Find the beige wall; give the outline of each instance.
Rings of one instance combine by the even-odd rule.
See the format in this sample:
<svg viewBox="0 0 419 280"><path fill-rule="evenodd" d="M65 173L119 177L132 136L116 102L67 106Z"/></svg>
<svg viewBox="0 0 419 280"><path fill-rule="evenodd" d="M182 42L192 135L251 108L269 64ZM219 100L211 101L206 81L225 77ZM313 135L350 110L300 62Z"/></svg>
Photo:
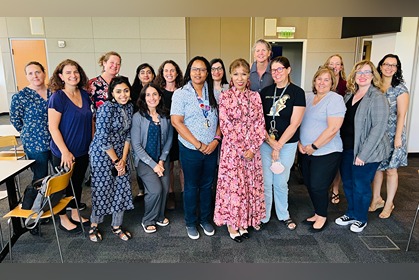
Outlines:
<svg viewBox="0 0 419 280"><path fill-rule="evenodd" d="M306 91L311 91L311 80L319 65L322 65L329 56L333 54L338 53L343 57L346 75L348 75L355 62L356 44L356 38L340 39L342 18L340 17L283 17L281 18L276 18L277 22L277 27L288 27L292 26L296 28L294 39L306 39L307 43L305 73L305 77L303 87ZM255 18L255 38L274 39L278 37L268 36L264 36L264 22L265 18Z"/></svg>
<svg viewBox="0 0 419 280"><path fill-rule="evenodd" d="M227 68L233 59L243 57L251 63L253 59L250 51L254 41L260 38L274 39L278 37L264 37L264 17L245 17L237 18L218 17L212 18L208 17L194 18L170 17L43 17L45 36L35 36L31 34L29 17L0 17L0 47L7 93L0 92L0 99L10 101L10 97L15 91L14 72L12 66L12 57L9 45L9 38L45 38L47 47L48 67L51 72L60 61L67 58L74 59L80 63L90 78L99 75L101 70L96 62L102 53L112 50L119 52L122 57L122 65L120 74L127 76L133 81L136 67L141 63L147 62L157 69L163 60L174 59L184 71L188 61L194 55L202 55L210 59L217 57L223 58ZM340 53L343 57L347 74L354 64L356 43L355 38L347 39L340 39L341 17L283 17L277 19L277 26L296 26L295 39L306 39L306 64L303 68L305 75L303 87L306 91L311 90L311 79L318 66L324 62L328 56L334 53ZM67 47L58 49L57 40L65 40Z"/></svg>
<svg viewBox="0 0 419 280"><path fill-rule="evenodd" d="M137 66L144 62L149 62L156 70L165 59L172 59L177 62L182 69L186 69L186 40L185 17L116 17L111 19L107 17L43 17L45 35L35 36L31 34L30 21L29 17L0 17L0 45L7 93L0 92L0 98L3 104L4 97L10 103L11 96L15 91L14 73L11 53L9 43L9 38L45 38L47 49L48 67L51 73L59 62L67 58L75 59L82 66L89 78L99 75L101 70L97 62L99 57L104 53L111 50L116 51L122 56L122 65L120 74L129 77L133 83ZM58 48L57 40L66 40L66 48Z"/></svg>

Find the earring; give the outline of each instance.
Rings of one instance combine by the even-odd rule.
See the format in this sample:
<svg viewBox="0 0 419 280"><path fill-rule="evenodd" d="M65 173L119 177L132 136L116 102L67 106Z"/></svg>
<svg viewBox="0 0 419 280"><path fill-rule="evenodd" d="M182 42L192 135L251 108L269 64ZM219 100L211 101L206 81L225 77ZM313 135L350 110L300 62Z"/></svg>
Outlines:
<svg viewBox="0 0 419 280"><path fill-rule="evenodd" d="M231 79L229 84L230 88L232 88L234 84L233 83L232 79Z"/></svg>

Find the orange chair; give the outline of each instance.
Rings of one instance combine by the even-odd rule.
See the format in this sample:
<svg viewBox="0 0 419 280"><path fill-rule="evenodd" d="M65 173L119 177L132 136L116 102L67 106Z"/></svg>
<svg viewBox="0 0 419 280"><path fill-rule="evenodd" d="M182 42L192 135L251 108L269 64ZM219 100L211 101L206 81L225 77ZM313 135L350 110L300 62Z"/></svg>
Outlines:
<svg viewBox="0 0 419 280"><path fill-rule="evenodd" d="M56 222L53 216L57 214L66 207L69 202L73 199L76 201L76 206L78 210L79 208L75 196L74 189L71 180L72 172L73 174L74 165L73 163L70 170L66 173L52 178L47 182L47 186L45 194L45 198L48 200L49 210L45 211L39 219L51 218L53 222L56 237L61 260L63 264L63 258L57 230ZM3 217L8 218L9 234L9 248L10 260L12 260L12 245L11 238L12 234L11 217L26 218L30 217L36 219L37 217L32 210L25 210L21 208L21 203ZM52 207L51 200L50 196L55 193L63 190L70 184L74 196L63 197L60 201L56 206ZM84 235L85 231L81 220L80 219L80 224ZM79 210L78 211L79 217L81 217Z"/></svg>

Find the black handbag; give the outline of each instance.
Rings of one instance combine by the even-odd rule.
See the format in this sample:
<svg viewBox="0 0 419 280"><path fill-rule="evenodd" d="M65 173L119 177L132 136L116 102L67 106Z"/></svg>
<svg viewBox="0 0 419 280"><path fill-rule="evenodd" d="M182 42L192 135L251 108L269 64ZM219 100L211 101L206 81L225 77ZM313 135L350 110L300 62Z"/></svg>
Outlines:
<svg viewBox="0 0 419 280"><path fill-rule="evenodd" d="M40 188L42 184L43 178L42 178L38 180L34 182L33 182L27 186L24 192L22 203L22 207L21 208L25 210L30 210L32 207L37 195Z"/></svg>

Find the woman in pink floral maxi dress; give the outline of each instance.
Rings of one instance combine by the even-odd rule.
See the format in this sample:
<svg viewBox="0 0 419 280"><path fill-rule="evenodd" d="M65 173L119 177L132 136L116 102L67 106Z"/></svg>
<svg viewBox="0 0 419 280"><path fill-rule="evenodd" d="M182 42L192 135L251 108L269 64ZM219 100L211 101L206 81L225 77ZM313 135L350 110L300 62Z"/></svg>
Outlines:
<svg viewBox="0 0 419 280"><path fill-rule="evenodd" d="M265 125L261 100L258 92L249 90L249 78L250 68L248 63L243 59L237 59L230 64L231 88L221 93L219 101L219 114L220 126L223 136L216 193L216 198L214 214L214 221L217 226L227 225L230 238L237 242L242 242L243 238L249 238L247 230L248 226L258 227L261 220L266 216L265 210L262 166L261 157L259 149L265 138Z"/></svg>

